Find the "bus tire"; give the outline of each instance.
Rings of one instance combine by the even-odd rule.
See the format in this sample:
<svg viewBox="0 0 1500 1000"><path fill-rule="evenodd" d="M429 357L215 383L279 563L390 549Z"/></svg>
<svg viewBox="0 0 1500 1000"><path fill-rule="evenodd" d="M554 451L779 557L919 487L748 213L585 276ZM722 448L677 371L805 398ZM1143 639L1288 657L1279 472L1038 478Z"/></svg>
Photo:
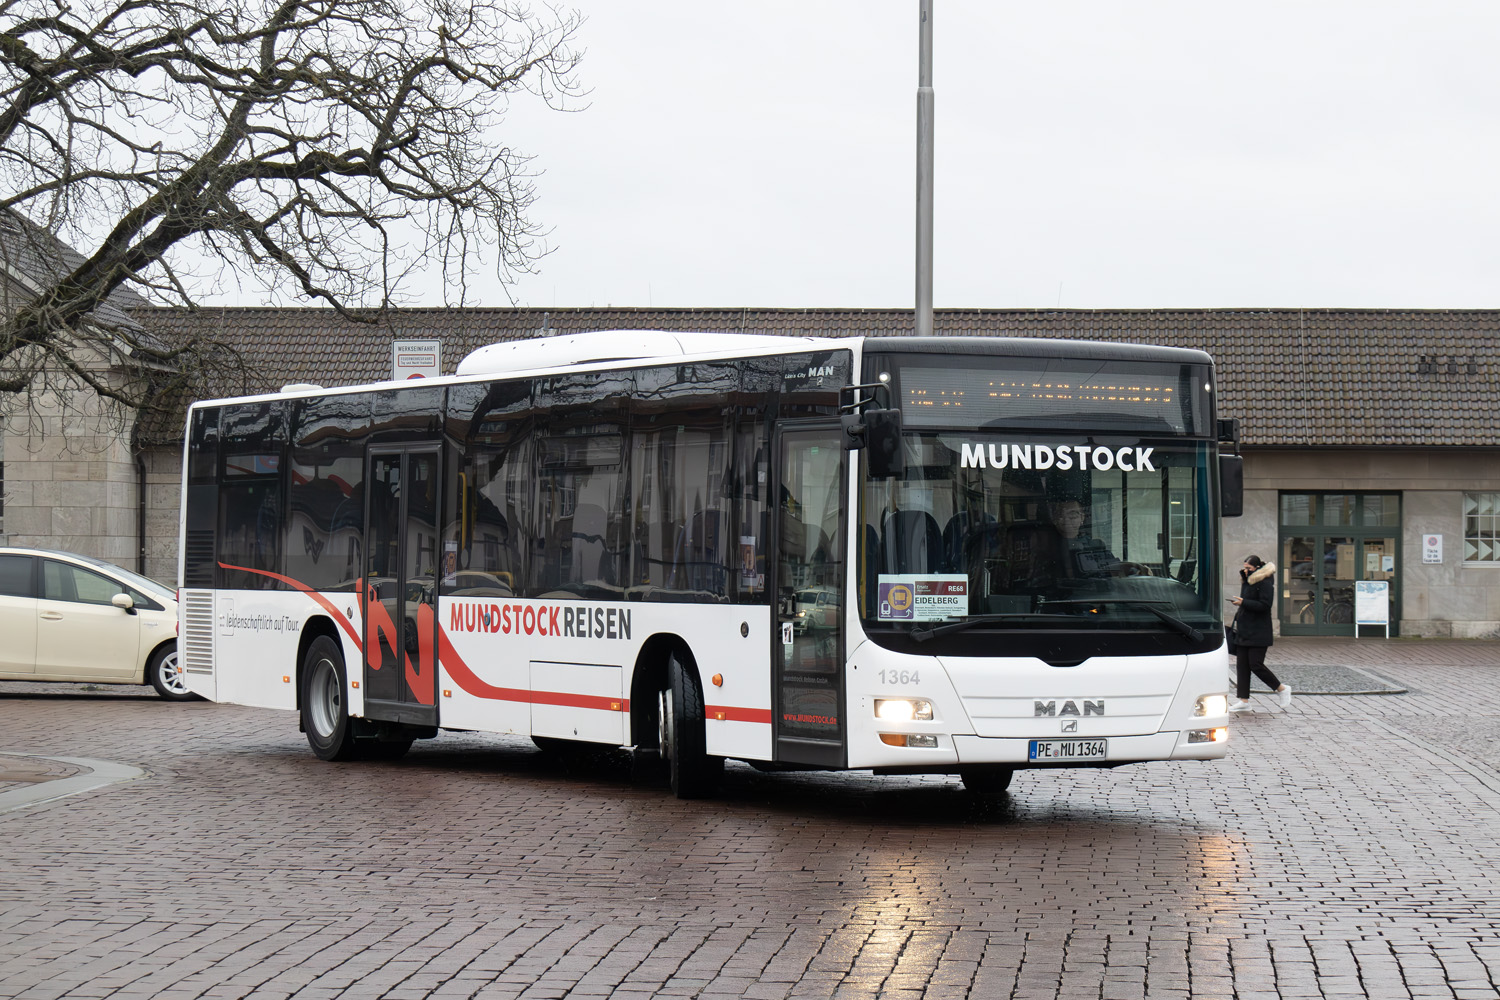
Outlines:
<svg viewBox="0 0 1500 1000"><path fill-rule="evenodd" d="M998 794L1008 791L1014 772L1013 768L987 766L960 769L960 777L965 789L974 794Z"/></svg>
<svg viewBox="0 0 1500 1000"><path fill-rule="evenodd" d="M660 729L660 746L662 755L666 758L671 789L678 798L687 799L699 798L712 794L717 788L723 767L723 759L706 755L705 717L703 700L695 679L676 653L669 658L667 687L661 692Z"/></svg>
<svg viewBox="0 0 1500 1000"><path fill-rule="evenodd" d="M342 654L337 643L327 636L318 636L310 644L303 661L301 711L302 722L309 745L318 758L328 761L344 761L356 758L356 746L347 710L345 671Z"/></svg>

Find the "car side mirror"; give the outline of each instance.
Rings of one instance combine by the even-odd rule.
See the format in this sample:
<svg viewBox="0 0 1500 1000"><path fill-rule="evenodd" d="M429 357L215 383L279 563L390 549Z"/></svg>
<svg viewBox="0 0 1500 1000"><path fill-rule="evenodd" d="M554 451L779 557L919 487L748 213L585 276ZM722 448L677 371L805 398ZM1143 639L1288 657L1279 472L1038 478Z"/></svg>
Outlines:
<svg viewBox="0 0 1500 1000"><path fill-rule="evenodd" d="M135 614L134 604L133 600L128 594L122 593L118 593L112 597L111 602L114 606L129 614Z"/></svg>

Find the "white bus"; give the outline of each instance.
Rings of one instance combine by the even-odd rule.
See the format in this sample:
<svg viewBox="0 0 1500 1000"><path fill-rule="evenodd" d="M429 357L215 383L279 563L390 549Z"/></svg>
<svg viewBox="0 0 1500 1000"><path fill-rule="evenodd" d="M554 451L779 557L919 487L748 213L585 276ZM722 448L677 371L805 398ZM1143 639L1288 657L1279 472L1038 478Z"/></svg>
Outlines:
<svg viewBox="0 0 1500 1000"><path fill-rule="evenodd" d="M1238 502L1238 458L1220 455L1212 360L1201 351L1059 340L962 338L811 338L620 331L497 344L470 354L453 377L333 389L291 385L281 393L193 404L187 423L180 546L182 656L187 686L208 700L297 711L312 750L322 759L393 758L444 729L528 736L545 748L576 741L628 748L649 771L659 762L680 797L710 795L728 758L766 770L837 769L956 774L974 791L1003 791L1017 768L1112 767L1137 761L1222 758L1228 732L1218 519Z"/></svg>

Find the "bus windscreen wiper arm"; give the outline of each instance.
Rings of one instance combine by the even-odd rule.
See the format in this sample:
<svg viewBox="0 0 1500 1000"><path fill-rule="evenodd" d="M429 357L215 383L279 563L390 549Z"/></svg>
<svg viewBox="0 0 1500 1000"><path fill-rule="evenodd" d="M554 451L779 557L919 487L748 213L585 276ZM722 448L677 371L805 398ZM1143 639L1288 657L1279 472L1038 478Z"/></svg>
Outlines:
<svg viewBox="0 0 1500 1000"><path fill-rule="evenodd" d="M912 628L910 634L915 641L921 642L944 635L964 630L979 624L1011 620L1031 620L1057 618L1078 618L1076 613L1006 613L973 616L944 624L925 627Z"/></svg>
<svg viewBox="0 0 1500 1000"><path fill-rule="evenodd" d="M1156 605L1163 602L1155 602L1146 600L1123 598L1047 600L1048 605L1127 605L1140 608L1152 614L1194 642L1202 641L1203 635L1201 631L1179 618L1166 612Z"/></svg>

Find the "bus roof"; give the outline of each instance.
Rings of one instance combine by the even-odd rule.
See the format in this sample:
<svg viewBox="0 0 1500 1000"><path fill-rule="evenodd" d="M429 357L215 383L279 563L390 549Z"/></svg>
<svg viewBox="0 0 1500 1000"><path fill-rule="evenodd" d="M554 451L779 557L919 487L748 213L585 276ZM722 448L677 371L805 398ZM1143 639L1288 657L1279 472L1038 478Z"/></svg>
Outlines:
<svg viewBox="0 0 1500 1000"><path fill-rule="evenodd" d="M1009 355L1108 360L1154 361L1181 364L1212 364L1208 353L1191 349L1113 342L1023 337L810 337L712 332L677 332L642 330L611 330L500 342L476 349L460 362L455 375L416 380L392 380L356 385L326 387L303 383L287 384L281 391L198 401L192 407L395 388L453 384L500 376L544 375L579 368L633 367L658 362L791 353L817 349L849 349L893 353Z"/></svg>

